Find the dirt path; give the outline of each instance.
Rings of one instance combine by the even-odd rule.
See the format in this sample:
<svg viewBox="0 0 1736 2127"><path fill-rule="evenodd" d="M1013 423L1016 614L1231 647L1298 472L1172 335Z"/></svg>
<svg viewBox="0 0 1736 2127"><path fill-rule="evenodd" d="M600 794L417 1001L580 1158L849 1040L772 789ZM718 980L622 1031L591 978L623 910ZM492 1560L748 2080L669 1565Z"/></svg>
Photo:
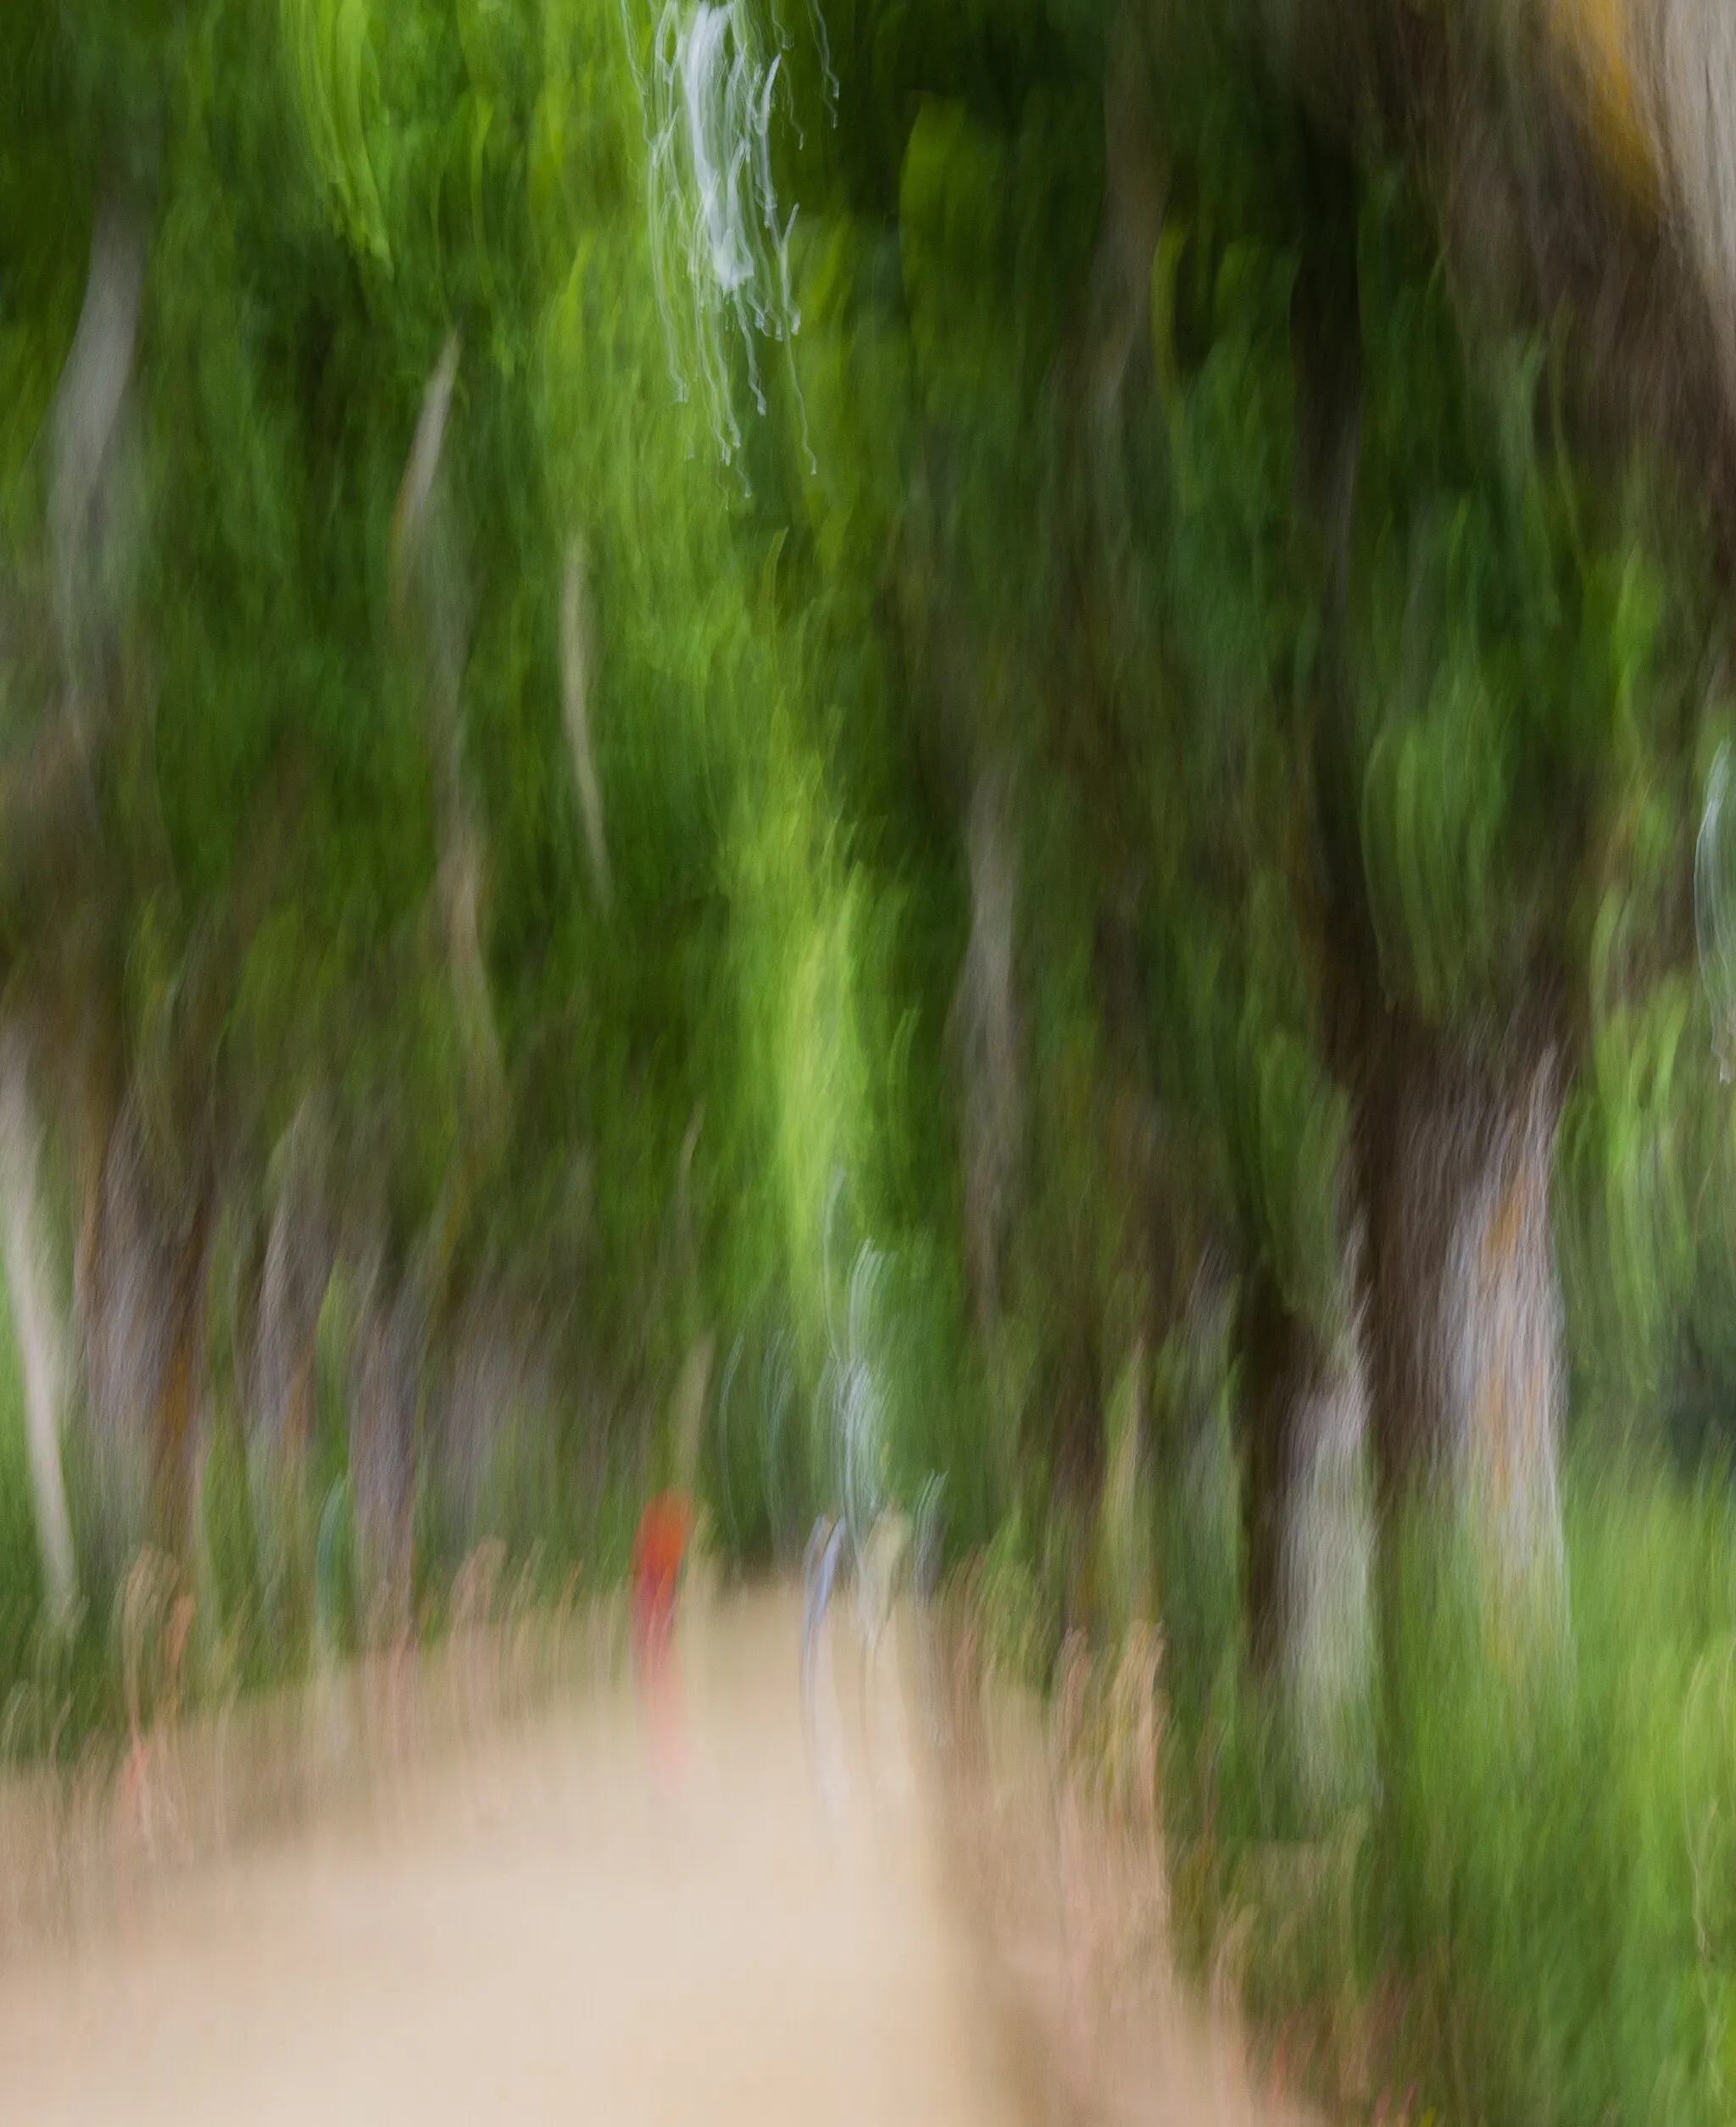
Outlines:
<svg viewBox="0 0 1736 2127"><path fill-rule="evenodd" d="M580 1710L420 1775L370 1822L296 1835L174 1884L117 1932L12 1966L0 1978L0 2119L24 2123L196 2122L655 2122L1004 2123L1018 2114L974 1989L972 1951L943 1917L919 1796L889 1744L875 1797L862 1778L859 1737L839 1736L848 1787L827 1811L811 1784L797 1690L797 1617L787 1601L764 1597L715 1613L691 1644L685 1770L659 1789L629 1695L607 1687Z"/></svg>
<svg viewBox="0 0 1736 2127"><path fill-rule="evenodd" d="M682 1762L660 1778L625 1680L591 1687L569 1712L454 1749L342 1812L162 1883L70 1946L35 1949L0 1964L0 2121L154 2124L525 2122L920 2127L1102 2120L1279 2124L1252 2102L1234 2045L1143 1999L1132 2018L1093 2019L1082 2068L1068 2000L1078 1968L1051 1796L1028 1749L1000 1752L992 1787L937 1779L915 1720L926 1718L909 1630L866 1695L851 1634L835 1630L812 1744L801 1719L796 1606L784 1596L732 1600L689 1621Z"/></svg>

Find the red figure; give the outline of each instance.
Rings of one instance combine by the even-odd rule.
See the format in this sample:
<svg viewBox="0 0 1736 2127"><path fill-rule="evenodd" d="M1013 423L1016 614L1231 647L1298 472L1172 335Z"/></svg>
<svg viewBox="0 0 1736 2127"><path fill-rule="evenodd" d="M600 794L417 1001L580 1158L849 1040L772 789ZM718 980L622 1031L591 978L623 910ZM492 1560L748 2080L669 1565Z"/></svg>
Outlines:
<svg viewBox="0 0 1736 2127"><path fill-rule="evenodd" d="M681 1495L667 1491L650 1500L643 1512L633 1546L632 1564L633 1646L637 1666L652 1720L654 1743L659 1758L669 1768L677 1751L677 1714L674 1690L672 1647L676 1589L692 1525L691 1509Z"/></svg>

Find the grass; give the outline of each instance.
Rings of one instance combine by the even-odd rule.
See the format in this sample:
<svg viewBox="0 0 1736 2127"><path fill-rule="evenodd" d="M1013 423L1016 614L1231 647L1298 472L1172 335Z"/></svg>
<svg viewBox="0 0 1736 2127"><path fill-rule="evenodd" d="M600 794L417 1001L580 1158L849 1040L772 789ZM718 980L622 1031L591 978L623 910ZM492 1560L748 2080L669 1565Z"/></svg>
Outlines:
<svg viewBox="0 0 1736 2127"><path fill-rule="evenodd" d="M1278 2071L1348 2118L1427 2118L1505 2127L1606 2127L1609 2122L1728 2120L1736 2091L1736 1495L1719 1478L1688 1491L1665 1474L1570 1473L1566 1506L1574 1625L1569 1644L1519 1671L1493 1653L1458 1561L1426 1527L1405 1534L1391 1707L1381 1752L1383 1784L1327 1812L1310 1810L1292 1773L1282 1717L1227 1641L1205 1691L1196 1670L1171 1703L1166 1785L1177 1918L1183 1954L1237 1979Z"/></svg>

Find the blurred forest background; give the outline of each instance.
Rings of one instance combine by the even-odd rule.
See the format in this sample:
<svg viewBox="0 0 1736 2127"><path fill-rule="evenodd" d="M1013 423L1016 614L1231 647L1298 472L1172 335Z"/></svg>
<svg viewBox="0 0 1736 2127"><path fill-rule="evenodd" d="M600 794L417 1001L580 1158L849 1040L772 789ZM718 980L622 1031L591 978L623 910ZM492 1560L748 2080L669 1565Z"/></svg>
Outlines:
<svg viewBox="0 0 1736 2127"><path fill-rule="evenodd" d="M1454 2119L1723 2119L1736 2077L1736 821L1726 815L1736 715L1736 32L1715 0L10 0L0 25L0 1234L9 1305L0 1391L0 1704L8 1756L68 1755L119 1733L145 1670L191 1701L303 1674L321 1651L436 1631L478 1545L540 1597L618 1573L647 1488L694 1483L726 1559L788 1570L821 1508L927 1510L979 1588L1007 1660L1043 1680L1066 1635L1160 1628L1177 1916L1351 2116L1389 2087Z"/></svg>

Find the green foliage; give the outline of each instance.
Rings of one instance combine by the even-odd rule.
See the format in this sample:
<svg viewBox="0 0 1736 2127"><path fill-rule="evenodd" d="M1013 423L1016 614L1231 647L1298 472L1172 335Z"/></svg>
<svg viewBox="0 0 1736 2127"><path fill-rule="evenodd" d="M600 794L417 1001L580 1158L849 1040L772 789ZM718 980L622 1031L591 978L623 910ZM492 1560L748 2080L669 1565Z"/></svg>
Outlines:
<svg viewBox="0 0 1736 2127"><path fill-rule="evenodd" d="M1389 1808L1310 1825L1298 1810L1279 1731L1261 1700L1232 1679L1210 1705L1177 1696L1169 1797L1183 1935L1202 1957L1220 1939L1247 1946L1249 1998L1340 2106L1355 2108L1409 2091L1412 2110L1452 2119L1572 2123L1651 2115L1712 2120L1727 2109L1733 1943L1720 1886L1728 1880L1728 1812L1732 1610L1730 1498L1721 1482L1685 1496L1672 1484L1579 1467L1569 1486L1567 1525L1575 1625L1572 1651L1547 1673L1519 1679L1492 1663L1475 1592L1449 1541L1419 1523L1406 1535L1396 1670L1415 1746L1394 1768Z"/></svg>
<svg viewBox="0 0 1736 2127"><path fill-rule="evenodd" d="M1572 1066L1555 1172L1577 1423L1602 1438L1728 1429L1736 1241L1728 1100L1688 969L1694 833L1722 715L1705 681L1719 607L1694 514L1641 462L1613 472L1571 431L1547 333L1496 342L1471 330L1420 189L1420 173L1330 151L1271 70L1256 9L1177 10L1149 51L1084 0L743 10L732 36L781 53L764 134L732 143L791 208L776 297L726 286L704 201L672 208L648 102L681 73L648 9L613 0L116 0L0 23L0 725L6 1003L42 1033L57 1158L95 1171L104 1069L142 1114L159 1183L203 1178L226 1217L237 1289L290 1121L309 1102L331 1121L343 1261L325 1295L313 1440L286 1471L248 1435L244 1335L213 1338L197 1574L205 1688L301 1672L358 1629L348 1400L362 1303L352 1258L426 1278L431 1370L470 1291L513 1286L544 1336L553 1387L487 1418L474 1495L424 1439L416 1482L418 1603L437 1618L465 1553L486 1530L545 1592L623 1568L642 1489L664 1467L672 1387L708 1335L716 1339L702 1483L734 1557L787 1566L843 1484L847 1423L869 1488L908 1501L943 1472L950 1542L982 1546L1006 1660L1047 1675L1064 1623L1103 1623L1155 1585L1180 1755L1177 1819L1234 1896L1236 1850L1306 1822L1271 1703L1245 1682L1235 1356L1211 1345L1190 1301L1214 1239L1326 1340L1340 1329L1356 1205L1346 1155L1381 1008L1472 1047L1548 1017ZM1726 1869L1709 1803L1687 1832L1654 1764L1678 1716L1708 1793L1716 1787L1722 1507L1618 1508L1582 1482L1571 1527L1577 1664L1527 1724L1451 1600L1450 1576L1419 1536L1392 1651L1413 1740L1360 1880L1367 1939L1420 1991L1411 2033L1430 2085L1471 2117L1602 2120L1656 2100L1694 2118L1727 2035ZM68 693L51 609L55 381L76 330L99 214L147 240L131 403L115 448L131 483L76 799L41 816L33 779ZM116 1576L92 1502L97 1450L70 1430L86 1612L51 1645L43 1626L14 1394L0 1394L0 1684L32 1747L114 1721ZM1339 522L1309 305L1334 288L1356 385L1355 466ZM437 476L417 516L405 482L431 376L459 351ZM976 1023L1004 978L991 1144L973 1140ZM1151 122L1152 170L1104 115L1106 85ZM473 859L481 983L452 890ZM1434 2035L1469 2016L1475 2067Z"/></svg>

